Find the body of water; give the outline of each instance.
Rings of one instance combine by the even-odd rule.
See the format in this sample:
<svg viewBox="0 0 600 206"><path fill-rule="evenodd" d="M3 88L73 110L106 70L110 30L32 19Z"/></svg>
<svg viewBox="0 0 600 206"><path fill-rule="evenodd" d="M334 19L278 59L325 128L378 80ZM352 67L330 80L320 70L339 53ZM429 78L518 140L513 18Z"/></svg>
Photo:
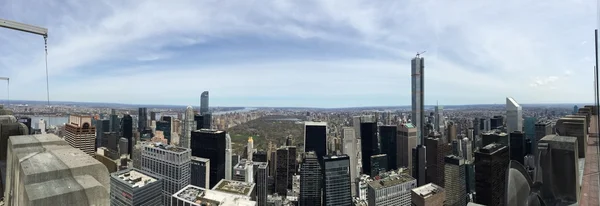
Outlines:
<svg viewBox="0 0 600 206"><path fill-rule="evenodd" d="M243 109L227 111L223 111L217 112L212 113L212 115L221 115L226 114L238 112L237 113L251 112L250 111L256 110L256 108L245 108Z"/></svg>
<svg viewBox="0 0 600 206"><path fill-rule="evenodd" d="M55 116L50 117L40 116L33 116L31 117L32 121L32 128L39 129L38 124L41 119L47 120L46 121L47 127L54 126L59 126L67 123L69 118L66 116L55 117Z"/></svg>

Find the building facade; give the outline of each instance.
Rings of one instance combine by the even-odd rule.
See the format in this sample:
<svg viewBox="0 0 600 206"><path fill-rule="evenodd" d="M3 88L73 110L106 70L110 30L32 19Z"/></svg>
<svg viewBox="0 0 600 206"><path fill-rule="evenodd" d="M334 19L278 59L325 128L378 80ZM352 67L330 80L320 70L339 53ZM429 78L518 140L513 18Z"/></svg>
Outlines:
<svg viewBox="0 0 600 206"><path fill-rule="evenodd" d="M200 130L192 131L191 136L191 152L193 156L209 159L211 164L210 171L210 181L209 185L211 188L222 179L225 179L226 169L225 165L226 161L226 133L223 131L203 129Z"/></svg>
<svg viewBox="0 0 600 206"><path fill-rule="evenodd" d="M161 192L163 185L162 179L147 172L145 172L135 169L127 169L111 173L110 196L110 205L115 206L158 206L162 205L163 197Z"/></svg>
<svg viewBox="0 0 600 206"><path fill-rule="evenodd" d="M149 172L163 179L163 189L162 187L163 201L164 205L167 205L171 195L183 188L191 183L191 153L190 149L160 144L162 143L151 143L143 145L141 156L141 165L142 171Z"/></svg>
<svg viewBox="0 0 600 206"><path fill-rule="evenodd" d="M398 147L399 143L398 138L398 130L397 126L393 125L386 125L384 126L379 126L379 133L381 144L381 153L387 155L387 168L390 170L395 170L399 168L398 161L398 151L399 153Z"/></svg>
<svg viewBox="0 0 600 206"><path fill-rule="evenodd" d="M321 206L321 180L321 167L319 163L319 160L315 152L310 151L306 153L304 157L303 162L300 168L300 183L299 206Z"/></svg>
<svg viewBox="0 0 600 206"><path fill-rule="evenodd" d="M475 199L476 203L492 206L504 205L505 175L509 161L509 150L507 146L501 144L493 143L483 147L478 151L475 152L475 161L474 165L476 169L475 172L475 187L476 192Z"/></svg>
<svg viewBox="0 0 600 206"><path fill-rule="evenodd" d="M324 122L306 122L304 126L304 142L305 144L304 148L304 152L314 151L319 159L327 155L327 124Z"/></svg>
<svg viewBox="0 0 600 206"><path fill-rule="evenodd" d="M191 159L191 183L189 184L207 189L210 188L209 181L210 183L210 161L209 159L192 156Z"/></svg>
<svg viewBox="0 0 600 206"><path fill-rule="evenodd" d="M506 128L508 133L516 131L523 131L523 123L522 112L522 108L512 97L508 97L507 99L506 97Z"/></svg>
<svg viewBox="0 0 600 206"><path fill-rule="evenodd" d="M323 172L323 206L329 206L352 205L350 166L349 157L346 155L341 155L339 156L325 156L323 159L323 163L324 167Z"/></svg>
<svg viewBox="0 0 600 206"><path fill-rule="evenodd" d="M466 173L464 161L461 157L453 155L445 156L445 185L446 195L447 195L445 204L449 206L463 206L467 204L467 200L466 177Z"/></svg>
<svg viewBox="0 0 600 206"><path fill-rule="evenodd" d="M71 115L69 118L69 123L65 124L65 135L64 139L73 147L81 150L87 154L91 156L95 156L96 129L91 123L92 118L89 116Z"/></svg>
<svg viewBox="0 0 600 206"><path fill-rule="evenodd" d="M417 183L415 179L405 174L399 174L376 180L372 181L368 183L367 195L368 205L387 206L411 205L411 190L417 187Z"/></svg>
<svg viewBox="0 0 600 206"><path fill-rule="evenodd" d="M443 206L446 199L446 194L445 189L441 187L432 183L430 183L420 187L412 189L411 194L411 200L413 206Z"/></svg>

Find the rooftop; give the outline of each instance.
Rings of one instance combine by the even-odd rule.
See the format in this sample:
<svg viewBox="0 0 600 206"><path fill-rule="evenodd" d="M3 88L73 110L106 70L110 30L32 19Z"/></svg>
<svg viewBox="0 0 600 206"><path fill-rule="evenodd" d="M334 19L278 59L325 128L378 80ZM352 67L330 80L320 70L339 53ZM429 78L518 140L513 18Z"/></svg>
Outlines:
<svg viewBox="0 0 600 206"><path fill-rule="evenodd" d="M222 179L219 183L212 188L212 190L238 195L249 196L255 186L255 184L254 183L250 183L238 181Z"/></svg>
<svg viewBox="0 0 600 206"><path fill-rule="evenodd" d="M251 206L257 205L255 201L251 201L249 197L237 195L232 195L227 193L211 190L206 190L202 188L191 185L189 185L180 190L172 196L187 202L192 203L192 205L209 205L213 206L226 205Z"/></svg>
<svg viewBox="0 0 600 206"><path fill-rule="evenodd" d="M149 147L158 148L164 150L170 151L178 153L183 153L187 151L190 151L190 149L182 148L184 147L179 147L171 145L166 145L159 142L151 142L153 143L146 144L144 145Z"/></svg>
<svg viewBox="0 0 600 206"><path fill-rule="evenodd" d="M342 155L338 155L324 156L323 159L326 160L344 159L342 158L347 159L350 157L348 155L344 154Z"/></svg>
<svg viewBox="0 0 600 206"><path fill-rule="evenodd" d="M136 169L129 169L127 170L119 171L111 174L112 178L116 178L122 182L126 183L133 188L140 188L152 183L158 181L158 178L151 176L140 171Z"/></svg>
<svg viewBox="0 0 600 206"><path fill-rule="evenodd" d="M415 181L415 179L407 174L402 173L397 175L392 175L382 179L372 181L367 184L374 189L380 189L390 187L407 182L411 181Z"/></svg>
<svg viewBox="0 0 600 206"><path fill-rule="evenodd" d="M408 128L415 128L413 124L411 123L405 123L404 126Z"/></svg>
<svg viewBox="0 0 600 206"><path fill-rule="evenodd" d="M418 195L424 198L424 199L444 191L444 188L441 187L432 183L428 183L430 184L427 184L417 188L414 188L412 191Z"/></svg>
<svg viewBox="0 0 600 206"><path fill-rule="evenodd" d="M492 143L490 144L489 144L480 149L479 152L484 153L494 153L494 152L499 150L507 146L497 143Z"/></svg>
<svg viewBox="0 0 600 206"><path fill-rule="evenodd" d="M327 122L315 122L307 121L306 123L305 121L305 126L327 126Z"/></svg>
<svg viewBox="0 0 600 206"><path fill-rule="evenodd" d="M196 156L191 156L190 160L191 159L193 161L205 162L209 162L210 160L210 159L198 157Z"/></svg>
<svg viewBox="0 0 600 206"><path fill-rule="evenodd" d="M205 133L217 134L224 133L224 131L212 129L199 129L201 130L196 130L194 131Z"/></svg>

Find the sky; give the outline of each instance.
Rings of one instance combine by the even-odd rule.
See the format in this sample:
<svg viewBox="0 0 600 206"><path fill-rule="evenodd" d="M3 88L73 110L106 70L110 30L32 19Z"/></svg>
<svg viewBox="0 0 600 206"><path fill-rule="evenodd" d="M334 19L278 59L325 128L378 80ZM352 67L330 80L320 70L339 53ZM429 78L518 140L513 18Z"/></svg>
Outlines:
<svg viewBox="0 0 600 206"><path fill-rule="evenodd" d="M48 60L50 101L102 102L136 104L199 105L201 91L210 91L210 106L321 107L398 106L411 104L411 81L410 60L420 51L425 59L425 103L445 105L505 103L505 98L511 96L520 103L593 103L594 30L597 26L597 2L589 0L501 0L479 1L464 0L450 1L428 0L233 0L229 1L213 0L132 1L118 0L79 1L75 0L0 0L0 19L7 19L48 28ZM10 77L10 99L46 101L46 82L44 58L44 42L41 36L0 28L0 77ZM7 86L0 82L0 99L7 98Z"/></svg>

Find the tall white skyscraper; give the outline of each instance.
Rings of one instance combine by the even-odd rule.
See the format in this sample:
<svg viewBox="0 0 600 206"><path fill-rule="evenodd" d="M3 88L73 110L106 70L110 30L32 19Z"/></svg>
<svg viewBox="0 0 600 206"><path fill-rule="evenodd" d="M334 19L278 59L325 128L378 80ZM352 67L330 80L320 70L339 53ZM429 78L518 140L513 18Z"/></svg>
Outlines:
<svg viewBox="0 0 600 206"><path fill-rule="evenodd" d="M522 111L522 107L511 97L507 97L506 100L506 113L507 119L506 117L507 133L508 133L516 131L522 131L523 126Z"/></svg>
<svg viewBox="0 0 600 206"><path fill-rule="evenodd" d="M232 153L231 142L231 138L229 134L226 134L226 141L225 160L225 179L230 180L232 179L232 166L233 168L232 161Z"/></svg>
<svg viewBox="0 0 600 206"><path fill-rule="evenodd" d="M40 129L41 133L42 134L46 134L46 121L42 119L41 118L38 124L38 128Z"/></svg>
<svg viewBox="0 0 600 206"><path fill-rule="evenodd" d="M181 135L180 143L181 147L188 148L190 148L191 131L194 130L195 126L194 119L194 112L192 106L188 106L186 109L185 116L183 135Z"/></svg>
<svg viewBox="0 0 600 206"><path fill-rule="evenodd" d="M254 161L253 160L253 153L254 149L253 142L253 138L251 137L248 138L247 147L247 160L250 162Z"/></svg>
<svg viewBox="0 0 600 206"><path fill-rule="evenodd" d="M359 176L360 175L358 170L357 169L358 159L357 161L358 156L357 149L357 140L355 137L355 129L351 127L345 127L341 130L343 130L343 146L342 150L343 154L345 154L349 156L350 166L350 175L352 191L352 195L354 196L356 192L356 180Z"/></svg>
<svg viewBox="0 0 600 206"><path fill-rule="evenodd" d="M434 122L437 133L438 132L443 135L445 132L445 119L443 113L443 106L441 106L437 105L435 108L435 117Z"/></svg>

